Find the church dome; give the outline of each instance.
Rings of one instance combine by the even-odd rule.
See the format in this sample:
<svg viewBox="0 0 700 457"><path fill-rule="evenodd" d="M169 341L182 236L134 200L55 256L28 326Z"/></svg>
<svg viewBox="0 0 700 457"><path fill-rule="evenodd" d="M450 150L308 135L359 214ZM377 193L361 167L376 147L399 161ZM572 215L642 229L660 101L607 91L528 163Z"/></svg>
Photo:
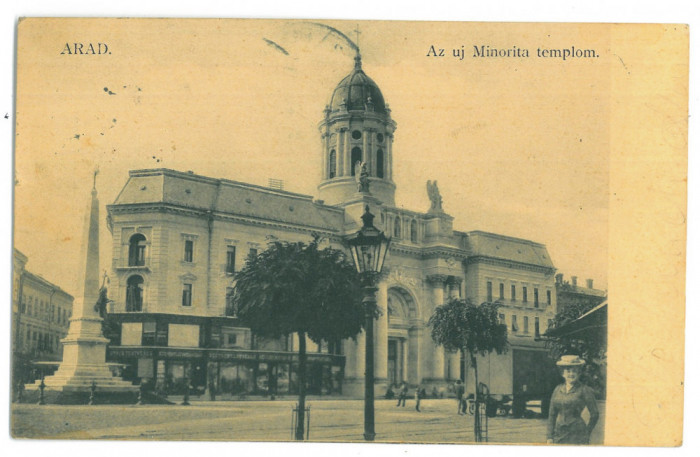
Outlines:
<svg viewBox="0 0 700 457"><path fill-rule="evenodd" d="M379 88L375 82L365 74L361 67L361 59L359 55L355 57L355 66L352 72L339 83L333 92L330 103L331 112L336 112L342 110L344 105L344 109L349 110L368 110L383 114L387 114L384 98Z"/></svg>

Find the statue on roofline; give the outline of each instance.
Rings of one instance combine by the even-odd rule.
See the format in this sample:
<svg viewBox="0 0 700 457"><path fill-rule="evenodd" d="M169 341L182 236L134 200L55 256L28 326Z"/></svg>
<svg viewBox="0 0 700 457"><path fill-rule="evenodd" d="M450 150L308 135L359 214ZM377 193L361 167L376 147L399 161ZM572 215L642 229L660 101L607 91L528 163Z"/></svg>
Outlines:
<svg viewBox="0 0 700 457"><path fill-rule="evenodd" d="M427 183L427 191L429 199L431 203L430 212L442 212L442 198L438 189L437 180L432 181L428 180Z"/></svg>

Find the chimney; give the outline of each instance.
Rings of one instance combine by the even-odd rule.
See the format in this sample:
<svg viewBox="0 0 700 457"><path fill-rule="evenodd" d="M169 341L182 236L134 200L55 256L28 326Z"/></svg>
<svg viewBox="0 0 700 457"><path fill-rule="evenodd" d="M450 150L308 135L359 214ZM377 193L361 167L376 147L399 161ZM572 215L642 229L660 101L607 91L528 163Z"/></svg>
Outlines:
<svg viewBox="0 0 700 457"><path fill-rule="evenodd" d="M561 285L563 282L563 274L561 273L555 275L556 283L557 284Z"/></svg>
<svg viewBox="0 0 700 457"><path fill-rule="evenodd" d="M572 286L576 287L577 285L577 276L572 276L571 279Z"/></svg>
<svg viewBox="0 0 700 457"><path fill-rule="evenodd" d="M593 289L593 279L586 279L587 288L592 289Z"/></svg>

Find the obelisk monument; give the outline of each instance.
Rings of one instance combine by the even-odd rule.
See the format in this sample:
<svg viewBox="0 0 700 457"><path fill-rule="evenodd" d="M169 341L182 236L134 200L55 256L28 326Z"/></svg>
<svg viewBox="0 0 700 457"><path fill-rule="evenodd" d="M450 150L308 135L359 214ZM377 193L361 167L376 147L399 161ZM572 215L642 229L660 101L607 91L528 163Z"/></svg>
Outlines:
<svg viewBox="0 0 700 457"><path fill-rule="evenodd" d="M106 348L109 341L102 334L102 319L95 307L99 294L100 285L99 248L99 201L97 197L96 180L98 171L95 170L89 213L86 222L84 237L85 249L85 267L73 311L67 336L61 340L63 347L63 360L55 374L44 379L45 386L45 397L47 402L71 403L81 403L87 398L94 383L100 396L107 400L106 396L112 395L116 401L128 399L130 393L137 392L138 387L113 375L106 362ZM39 389L40 381L28 386L27 390Z"/></svg>

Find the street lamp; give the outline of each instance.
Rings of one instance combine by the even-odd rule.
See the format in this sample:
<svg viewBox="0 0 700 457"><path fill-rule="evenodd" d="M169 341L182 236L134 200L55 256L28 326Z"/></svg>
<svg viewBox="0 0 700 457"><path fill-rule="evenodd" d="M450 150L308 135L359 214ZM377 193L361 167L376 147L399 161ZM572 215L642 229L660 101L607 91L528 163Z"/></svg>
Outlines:
<svg viewBox="0 0 700 457"><path fill-rule="evenodd" d="M375 437L374 416L374 324L376 305L376 278L381 272L390 244L391 238L386 236L373 225L374 216L369 212L369 205L365 205L365 213L362 215L363 225L359 231L346 237L345 241L350 249L355 266L358 272L362 276L364 293L363 302L365 306L366 331L365 360L365 398L364 437L366 441L373 441Z"/></svg>

